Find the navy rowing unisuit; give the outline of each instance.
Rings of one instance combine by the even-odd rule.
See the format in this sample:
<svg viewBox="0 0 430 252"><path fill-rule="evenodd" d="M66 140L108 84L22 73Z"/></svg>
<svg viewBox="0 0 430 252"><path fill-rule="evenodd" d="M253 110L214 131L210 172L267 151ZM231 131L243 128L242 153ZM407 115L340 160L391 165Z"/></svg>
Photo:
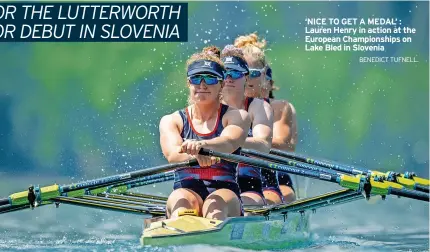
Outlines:
<svg viewBox="0 0 430 252"><path fill-rule="evenodd" d="M240 199L240 190L236 181L237 173L237 164L229 161L221 160L220 162L209 167L200 167L198 166L179 169L175 171L174 189L183 188L189 189L197 193L204 201L208 195L218 189L224 188L233 191ZM183 122L183 128L181 132L181 137L184 139L189 139L202 140L215 138L220 136L224 128L222 124L222 119L229 107L228 105L220 104L216 123L212 132L204 134L197 132L194 128L187 108L180 110L179 113ZM240 154L240 149L237 149L233 154Z"/></svg>

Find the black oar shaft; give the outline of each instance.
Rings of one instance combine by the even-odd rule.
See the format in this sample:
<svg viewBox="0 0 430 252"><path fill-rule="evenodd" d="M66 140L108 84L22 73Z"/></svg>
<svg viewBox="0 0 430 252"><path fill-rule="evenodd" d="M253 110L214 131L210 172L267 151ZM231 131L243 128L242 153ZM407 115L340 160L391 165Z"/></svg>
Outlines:
<svg viewBox="0 0 430 252"><path fill-rule="evenodd" d="M199 154L209 156L214 156L233 162L238 162L262 168L284 172L301 176L308 177L331 182L336 183L344 187L356 190L360 190L361 179L347 175L334 175L310 170L306 170L308 165L300 163L293 162L293 166L299 167L304 169L296 169L289 166L275 164L270 162L243 156L226 153L218 152L206 149L201 149ZM384 184L383 182L371 181L370 180L364 183L363 190L368 194L374 194L385 195L392 194L429 202L429 194L417 191L414 191L392 187L388 184Z"/></svg>
<svg viewBox="0 0 430 252"><path fill-rule="evenodd" d="M152 184L164 182L169 181L174 179L173 173L156 179L147 180L135 181L130 181L128 185L129 185L130 188L134 188L143 186Z"/></svg>
<svg viewBox="0 0 430 252"><path fill-rule="evenodd" d="M279 150L275 149L271 149L269 153L273 154L298 161L313 164L330 169L350 174L356 175L361 174L366 175L367 173L368 172L364 171L345 165L340 165L329 163L323 161L311 159L301 155L294 153Z"/></svg>
<svg viewBox="0 0 430 252"><path fill-rule="evenodd" d="M411 185L411 178L403 176L404 177L396 177L400 175L392 172L387 173L375 172L368 170L355 168L349 165L343 164L336 164L315 159L304 156L296 153L274 149L271 149L269 153L282 157L322 167L336 171L342 172L354 175L363 175L367 176L371 175L375 173L377 177L381 176L386 178L384 180L401 184L409 189L414 189L418 191L429 193L429 188L428 184L425 185L414 182ZM425 183L424 181L420 183Z"/></svg>
<svg viewBox="0 0 430 252"><path fill-rule="evenodd" d="M429 187L417 184L415 186L416 191L417 190L423 192L429 193Z"/></svg>
<svg viewBox="0 0 430 252"><path fill-rule="evenodd" d="M40 188L40 200L50 200L65 193L69 193L74 191L83 190L83 189L88 190L110 186L130 181L144 176L148 176L164 172L172 171L173 170L184 167L191 167L199 164L196 159L186 161L162 165L150 168L146 168L132 172L100 178L72 184L62 186L54 185ZM0 206L25 205L29 203L27 200L27 195L28 191L23 191L11 195L7 198L0 199ZM33 197L35 197L33 192Z"/></svg>
<svg viewBox="0 0 430 252"><path fill-rule="evenodd" d="M268 154L249 149L242 149L241 152L242 153L252 156L264 159L270 161L292 166L302 166L301 168L305 168L301 165L296 162L295 162L282 157ZM322 168L315 166L303 164L307 169L319 172L321 172L337 176L337 173L334 171Z"/></svg>
<svg viewBox="0 0 430 252"><path fill-rule="evenodd" d="M408 189L403 189L391 188L390 190L390 194L396 195L398 196L410 198L418 200L425 201L429 202L429 194L424 192L407 190Z"/></svg>
<svg viewBox="0 0 430 252"><path fill-rule="evenodd" d="M200 155L214 156L233 162L239 162L258 167L267 169L274 170L307 177L333 182L337 182L338 175L334 175L315 171L311 170L299 169L294 168L294 167L277 164L257 159L250 158L248 157L231 154L219 152L214 151L206 149L201 149L199 153ZM309 165L303 164L304 167Z"/></svg>
<svg viewBox="0 0 430 252"><path fill-rule="evenodd" d="M170 171L180 167L193 166L197 164L196 160L184 161L186 162L175 163L148 168L136 171L107 177L91 180L69 185L62 186L62 191L66 192L88 188L97 187L101 187L107 185L112 185L112 183L129 181L143 176L153 175L158 173Z"/></svg>
<svg viewBox="0 0 430 252"><path fill-rule="evenodd" d="M0 199L0 206L7 205L9 204L9 198L2 198L4 199Z"/></svg>

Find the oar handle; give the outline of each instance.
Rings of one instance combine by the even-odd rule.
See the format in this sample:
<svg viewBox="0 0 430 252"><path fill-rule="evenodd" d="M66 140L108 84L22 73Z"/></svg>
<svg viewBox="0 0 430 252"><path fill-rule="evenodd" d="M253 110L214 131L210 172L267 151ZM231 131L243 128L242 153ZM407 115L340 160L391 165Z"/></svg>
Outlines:
<svg viewBox="0 0 430 252"><path fill-rule="evenodd" d="M390 190L390 194L396 195L423 201L429 202L430 198L428 193L426 193L418 191L413 191L405 189L391 188Z"/></svg>

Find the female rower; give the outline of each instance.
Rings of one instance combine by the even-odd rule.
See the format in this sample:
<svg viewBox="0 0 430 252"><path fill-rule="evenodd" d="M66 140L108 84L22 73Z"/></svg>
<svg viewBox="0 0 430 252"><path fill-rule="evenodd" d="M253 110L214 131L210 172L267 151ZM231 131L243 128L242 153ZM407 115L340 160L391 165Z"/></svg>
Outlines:
<svg viewBox="0 0 430 252"><path fill-rule="evenodd" d="M248 66L244 57L242 50L231 45L227 45L222 51L221 58L226 69L224 84L222 95L223 103L236 108L246 110L249 114L252 126L249 130L248 135L243 146L244 148L257 150L263 152L268 153L270 149L272 140L273 113L272 109L268 103L261 99L256 99L245 96L245 87L248 77L249 71ZM263 192L262 184L261 169L245 164L239 163L238 168L238 181L241 191L241 198L244 204L249 205L266 205Z"/></svg>
<svg viewBox="0 0 430 252"><path fill-rule="evenodd" d="M199 161L199 166L175 170L174 191L169 195L166 207L166 214L168 218L176 218L180 212L190 209L197 210L199 215L208 218L222 220L229 217L244 215L240 197L240 190L236 180L236 164L222 160L218 162L213 158L197 154L201 148L205 148L227 153L239 153L239 148L244 142L251 123L247 112L230 107L220 102L220 96L223 85L224 69L223 63L217 57L203 53L196 53L187 61L187 71L190 105L184 109L163 117L160 122L160 142L163 154L169 162L179 162L195 158Z"/></svg>
<svg viewBox="0 0 430 252"><path fill-rule="evenodd" d="M245 95L249 97L258 98L262 98L262 90L266 87L266 82L265 78L267 61L263 49L266 45L266 41L258 41L258 36L254 33L244 36L239 36L234 43L236 47L242 48L243 51L250 70L249 79L245 89ZM285 198L280 188L277 175L277 172L271 171L266 169L262 169L263 187L263 192L267 201L271 203L281 203L292 198L291 193L286 193ZM278 148L280 141L278 140L283 140L290 135L289 125L287 120L288 116L288 110L281 106L276 102L274 103L270 103L273 109L274 113L273 135L272 144L273 148ZM293 193L295 191L289 190Z"/></svg>
<svg viewBox="0 0 430 252"><path fill-rule="evenodd" d="M274 126L274 134L272 144L274 148L289 151L295 151L295 147L297 142L297 129L296 112L294 107L290 102L283 100L275 100L273 93L273 90L279 89L274 85L274 81L272 77L272 69L268 64L266 67L266 72L265 76L266 82L262 90L261 97L263 98L271 104L274 110L275 123ZM277 175L280 189L286 202L290 202L295 200L295 193L292 184L293 184L290 176L284 172L278 172Z"/></svg>

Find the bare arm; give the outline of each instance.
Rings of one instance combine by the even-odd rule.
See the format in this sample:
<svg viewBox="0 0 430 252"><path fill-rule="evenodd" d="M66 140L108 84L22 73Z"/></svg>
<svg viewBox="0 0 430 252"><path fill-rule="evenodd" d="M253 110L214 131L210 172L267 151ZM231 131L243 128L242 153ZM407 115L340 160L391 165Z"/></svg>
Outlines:
<svg viewBox="0 0 430 252"><path fill-rule="evenodd" d="M275 101L272 105L274 109L274 114L275 114L274 118L273 135L273 139L272 144L273 148L290 151L294 151L296 142L292 141L294 133L294 128L295 114L293 114L292 108L287 101Z"/></svg>
<svg viewBox="0 0 430 252"><path fill-rule="evenodd" d="M272 143L272 139L273 133L272 129L273 125L273 111L271 106L267 102L263 100L255 99L251 104L249 111L253 114L252 129L253 137L247 137L244 146L246 148L268 153L271 147Z"/></svg>
<svg viewBox="0 0 430 252"><path fill-rule="evenodd" d="M242 146L246 138L248 130L250 126L251 122L248 114L245 110L231 109L224 114L223 120L224 128L220 136L209 140L204 140L204 144L202 147L225 153L232 153L238 148Z"/></svg>
<svg viewBox="0 0 430 252"><path fill-rule="evenodd" d="M295 151L295 149L298 139L298 133L297 122L296 111L294 107L290 102L289 105L291 109L292 124L291 129L292 135L290 143L292 147L292 151Z"/></svg>
<svg viewBox="0 0 430 252"><path fill-rule="evenodd" d="M180 148L183 140L180 134L180 127L183 127L181 118L180 118L179 114L176 113L172 114L163 116L161 120L159 125L160 137L160 143L163 154L169 163L176 162L180 162L188 160L193 158L193 156L185 153L180 153Z"/></svg>

